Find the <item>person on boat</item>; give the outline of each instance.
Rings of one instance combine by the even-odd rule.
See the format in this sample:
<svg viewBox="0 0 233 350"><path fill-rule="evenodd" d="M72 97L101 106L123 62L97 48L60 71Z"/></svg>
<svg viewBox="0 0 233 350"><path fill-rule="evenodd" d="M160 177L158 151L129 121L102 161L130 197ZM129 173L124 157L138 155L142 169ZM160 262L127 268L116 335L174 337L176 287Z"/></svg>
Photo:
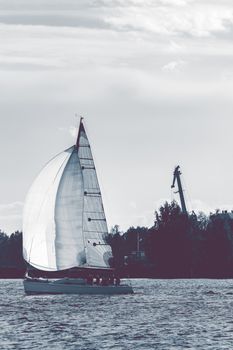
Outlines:
<svg viewBox="0 0 233 350"><path fill-rule="evenodd" d="M109 285L109 282L107 278L105 277L103 277L102 280L102 285L105 286Z"/></svg>
<svg viewBox="0 0 233 350"><path fill-rule="evenodd" d="M118 286L120 285L120 280L119 276L116 276L115 279L115 285Z"/></svg>
<svg viewBox="0 0 233 350"><path fill-rule="evenodd" d="M89 274L86 279L86 283L90 285L94 284L93 283L93 276L90 274Z"/></svg>
<svg viewBox="0 0 233 350"><path fill-rule="evenodd" d="M95 282L96 285L99 285L100 283L100 279L99 275L96 275Z"/></svg>

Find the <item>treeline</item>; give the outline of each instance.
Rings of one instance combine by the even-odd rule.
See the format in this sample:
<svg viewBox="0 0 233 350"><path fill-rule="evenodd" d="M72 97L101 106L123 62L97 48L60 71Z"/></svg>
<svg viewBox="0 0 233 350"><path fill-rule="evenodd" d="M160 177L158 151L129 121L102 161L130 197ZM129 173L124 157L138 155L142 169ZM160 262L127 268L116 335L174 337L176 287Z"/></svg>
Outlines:
<svg viewBox="0 0 233 350"><path fill-rule="evenodd" d="M119 233L119 227L115 226L107 237L107 242L111 245L113 253L112 265L117 269L122 277L181 278L233 278L233 214L231 213L217 211L207 216L202 213L197 215L194 213L187 215L181 212L180 208L176 202L166 203L155 213L155 219L154 224L151 228L143 227L131 227L124 233ZM0 278L8 278L23 277L26 267L22 255L22 232L16 232L9 236L0 231Z"/></svg>
<svg viewBox="0 0 233 350"><path fill-rule="evenodd" d="M23 277L25 272L26 268L22 255L22 232L17 231L9 236L5 233L0 230L0 278L16 278Z"/></svg>
<svg viewBox="0 0 233 350"><path fill-rule="evenodd" d="M151 228L141 227L136 228L132 227L122 235L118 232L118 227L114 228L114 232L107 238L112 247L114 258L114 265L119 268L122 275L133 277L177 278L233 278L233 214L231 213L217 211L207 216L202 213L196 215L194 212L190 215L183 214L180 208L176 202L166 203L155 213L155 220L154 224Z"/></svg>

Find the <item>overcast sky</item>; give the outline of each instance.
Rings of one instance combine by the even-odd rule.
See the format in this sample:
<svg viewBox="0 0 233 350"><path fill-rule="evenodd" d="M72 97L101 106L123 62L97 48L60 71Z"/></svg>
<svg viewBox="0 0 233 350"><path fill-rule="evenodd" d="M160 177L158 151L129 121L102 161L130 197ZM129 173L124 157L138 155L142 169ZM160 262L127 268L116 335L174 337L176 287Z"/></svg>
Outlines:
<svg viewBox="0 0 233 350"><path fill-rule="evenodd" d="M21 227L22 208L27 191L38 172L49 159L75 142L76 113L84 116L98 171L109 227L117 223L124 230L132 225L152 225L155 209L166 200L173 198L170 190L174 165L181 164L189 210L233 209L233 95L233 5L232 0L34 0L0 0L0 168L0 228L9 232Z"/></svg>

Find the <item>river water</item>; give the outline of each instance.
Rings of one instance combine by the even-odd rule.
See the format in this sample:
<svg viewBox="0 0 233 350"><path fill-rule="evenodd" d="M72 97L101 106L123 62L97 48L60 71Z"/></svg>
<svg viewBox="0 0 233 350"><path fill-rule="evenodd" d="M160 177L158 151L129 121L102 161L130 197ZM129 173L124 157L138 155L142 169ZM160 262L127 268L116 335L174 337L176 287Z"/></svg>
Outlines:
<svg viewBox="0 0 233 350"><path fill-rule="evenodd" d="M131 281L135 291L135 295L114 296L25 296L21 280L0 280L0 349L59 349L97 350L104 349L124 350L133 349L148 350L199 349L206 350L233 349L233 280L156 280L140 279Z"/></svg>

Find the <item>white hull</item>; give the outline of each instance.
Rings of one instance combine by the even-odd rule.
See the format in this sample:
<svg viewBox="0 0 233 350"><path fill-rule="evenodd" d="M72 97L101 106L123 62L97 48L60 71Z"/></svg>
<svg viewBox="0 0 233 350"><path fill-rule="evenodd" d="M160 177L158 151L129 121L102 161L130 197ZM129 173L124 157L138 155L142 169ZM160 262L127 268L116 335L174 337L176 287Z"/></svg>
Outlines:
<svg viewBox="0 0 233 350"><path fill-rule="evenodd" d="M78 282L73 279L72 280L66 279L59 280L52 281L34 280L24 280L23 285L24 283L24 289L26 294L30 295L37 294L78 294L107 295L128 294L133 294L133 288L129 285L123 284L118 286L112 285L105 286L101 285L90 285Z"/></svg>

